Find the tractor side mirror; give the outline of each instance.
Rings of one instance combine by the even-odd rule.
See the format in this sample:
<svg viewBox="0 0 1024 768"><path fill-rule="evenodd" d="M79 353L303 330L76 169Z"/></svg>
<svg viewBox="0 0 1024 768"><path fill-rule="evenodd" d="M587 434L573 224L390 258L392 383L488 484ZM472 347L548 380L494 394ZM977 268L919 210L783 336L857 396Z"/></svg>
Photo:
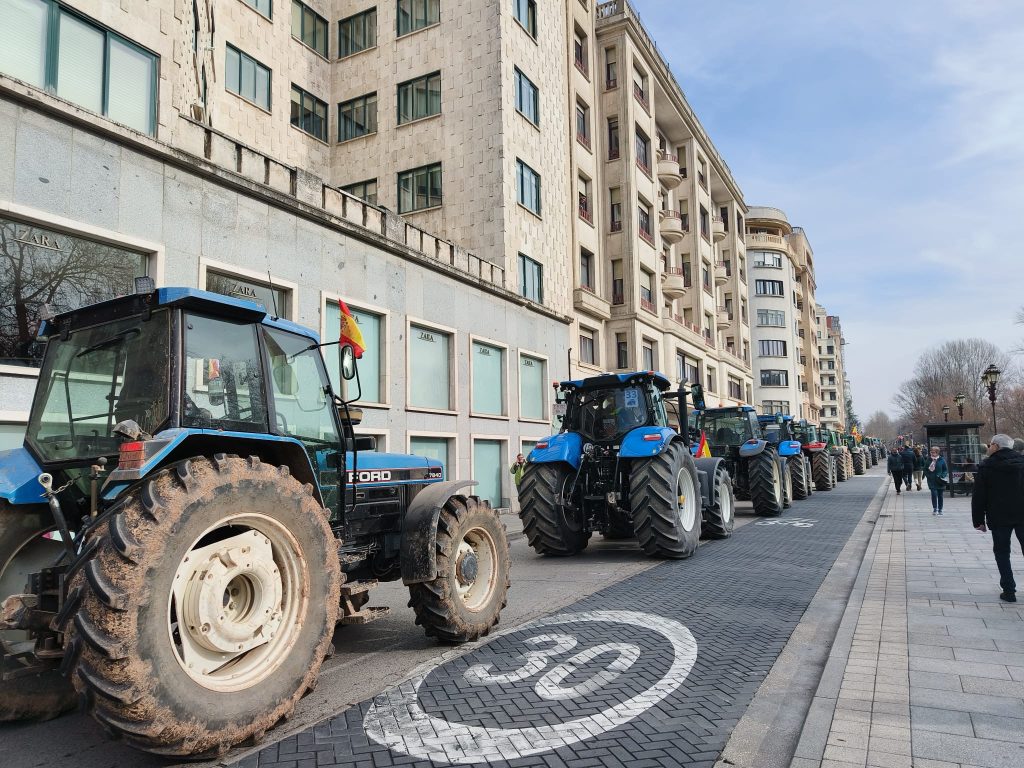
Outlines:
<svg viewBox="0 0 1024 768"><path fill-rule="evenodd" d="M207 395L209 403L214 406L222 406L225 400L225 392L223 379L219 376L209 380L208 383Z"/></svg>
<svg viewBox="0 0 1024 768"><path fill-rule="evenodd" d="M695 410L701 411L705 410L706 406L704 398L704 394L703 387L698 383L694 383L690 389L691 397Z"/></svg>
<svg viewBox="0 0 1024 768"><path fill-rule="evenodd" d="M354 351L351 346L346 344L342 346L340 355L341 373L344 380L352 380L356 375L356 360Z"/></svg>

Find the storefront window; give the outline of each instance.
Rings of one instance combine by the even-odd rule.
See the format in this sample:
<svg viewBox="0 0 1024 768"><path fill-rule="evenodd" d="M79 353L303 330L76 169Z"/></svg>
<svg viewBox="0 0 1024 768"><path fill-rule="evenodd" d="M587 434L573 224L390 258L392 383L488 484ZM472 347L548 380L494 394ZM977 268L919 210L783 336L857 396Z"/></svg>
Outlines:
<svg viewBox="0 0 1024 768"><path fill-rule="evenodd" d="M411 325L409 336L409 394L411 406L430 409L447 410L451 409L450 380L450 335L431 328Z"/></svg>
<svg viewBox="0 0 1024 768"><path fill-rule="evenodd" d="M520 358L520 418L542 420L546 418L545 383L546 378L545 361L522 354Z"/></svg>
<svg viewBox="0 0 1024 768"><path fill-rule="evenodd" d="M46 304L53 313L64 312L133 292L133 278L147 274L148 259L146 255L6 219L0 217L0 364L39 367L43 349L35 340L41 311Z"/></svg>
<svg viewBox="0 0 1024 768"><path fill-rule="evenodd" d="M481 343L473 342L472 347L473 382L472 411L476 414L503 415L505 410L504 359L505 351L501 348Z"/></svg>
<svg viewBox="0 0 1024 768"><path fill-rule="evenodd" d="M206 290L235 298L251 301L263 307L268 313L280 317L289 317L290 313L291 291L285 288L273 287L266 283L214 271L208 269L206 277Z"/></svg>
<svg viewBox="0 0 1024 768"><path fill-rule="evenodd" d="M473 444L473 477L479 482L473 491L481 498L489 501L492 507L497 508L505 506L502 499L502 475L501 442L496 440L475 440Z"/></svg>

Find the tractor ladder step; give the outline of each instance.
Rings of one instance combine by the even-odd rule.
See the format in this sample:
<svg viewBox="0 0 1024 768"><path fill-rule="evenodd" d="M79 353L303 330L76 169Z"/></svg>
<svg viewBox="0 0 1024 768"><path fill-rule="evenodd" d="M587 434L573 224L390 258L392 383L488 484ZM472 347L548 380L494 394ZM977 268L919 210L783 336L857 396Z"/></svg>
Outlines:
<svg viewBox="0 0 1024 768"><path fill-rule="evenodd" d="M378 580L366 580L346 583L341 586L341 605L343 614L338 623L349 625L366 624L388 615L391 609L387 607L376 607L364 606L368 598L367 592L378 585Z"/></svg>

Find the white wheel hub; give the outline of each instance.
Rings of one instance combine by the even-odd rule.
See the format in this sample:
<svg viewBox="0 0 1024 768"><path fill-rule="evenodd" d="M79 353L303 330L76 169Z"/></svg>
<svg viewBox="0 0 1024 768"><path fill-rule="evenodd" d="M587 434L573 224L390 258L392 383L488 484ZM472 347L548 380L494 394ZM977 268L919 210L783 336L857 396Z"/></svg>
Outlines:
<svg viewBox="0 0 1024 768"><path fill-rule="evenodd" d="M681 467L676 477L676 498L678 511L682 528L687 531L692 530L696 522L696 495L692 477L685 467Z"/></svg>
<svg viewBox="0 0 1024 768"><path fill-rule="evenodd" d="M489 600L496 584L498 555L496 546L491 536L482 528L473 528L465 534L459 544L455 554L455 588L459 597L468 610L477 611L483 608Z"/></svg>

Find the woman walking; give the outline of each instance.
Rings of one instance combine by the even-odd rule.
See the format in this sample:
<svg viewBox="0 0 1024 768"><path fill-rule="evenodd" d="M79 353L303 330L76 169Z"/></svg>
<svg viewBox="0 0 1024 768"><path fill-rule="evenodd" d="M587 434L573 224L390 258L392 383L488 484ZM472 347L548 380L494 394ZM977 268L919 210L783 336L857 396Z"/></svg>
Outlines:
<svg viewBox="0 0 1024 768"><path fill-rule="evenodd" d="M901 484L904 475L903 460L897 449L889 451L887 458L887 472L892 476L895 486L897 495L901 493Z"/></svg>
<svg viewBox="0 0 1024 768"><path fill-rule="evenodd" d="M937 446L933 446L930 450L930 461L925 468L924 472L931 495L934 516L943 516L943 492L949 481L948 467Z"/></svg>
<svg viewBox="0 0 1024 768"><path fill-rule="evenodd" d="M923 446L917 445L914 449L915 459L913 475L917 490L921 490L924 471L928 463L923 452Z"/></svg>

